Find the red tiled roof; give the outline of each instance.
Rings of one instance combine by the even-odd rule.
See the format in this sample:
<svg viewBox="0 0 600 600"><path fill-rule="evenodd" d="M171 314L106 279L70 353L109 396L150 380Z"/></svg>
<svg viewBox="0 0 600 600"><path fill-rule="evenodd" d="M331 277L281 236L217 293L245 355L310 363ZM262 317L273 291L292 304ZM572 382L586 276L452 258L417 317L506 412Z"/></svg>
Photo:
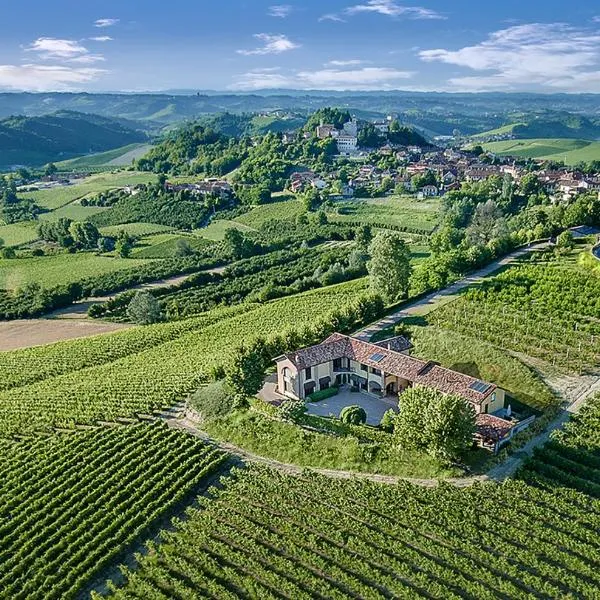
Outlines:
<svg viewBox="0 0 600 600"><path fill-rule="evenodd" d="M476 416L476 421L477 433L483 437L483 438L498 441L506 437L514 426L512 422L503 419L494 415L481 413Z"/></svg>
<svg viewBox="0 0 600 600"><path fill-rule="evenodd" d="M344 357L378 369L386 373L447 393L457 394L473 404L481 404L497 387L493 384L487 384L477 379L441 366L437 363L416 358L377 344L373 344L340 334L335 332L320 344L302 349L285 355L299 370ZM485 391L477 391L472 386L479 383ZM373 360L374 355L378 355L379 360Z"/></svg>

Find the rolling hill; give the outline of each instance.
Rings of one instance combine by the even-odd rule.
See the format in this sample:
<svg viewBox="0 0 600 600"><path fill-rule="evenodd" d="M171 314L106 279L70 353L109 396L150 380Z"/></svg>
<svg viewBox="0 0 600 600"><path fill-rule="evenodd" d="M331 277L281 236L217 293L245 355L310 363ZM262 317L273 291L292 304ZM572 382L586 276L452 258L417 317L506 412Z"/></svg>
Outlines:
<svg viewBox="0 0 600 600"><path fill-rule="evenodd" d="M18 116L10 117L0 121L0 168L8 168L14 165L38 166L50 162L67 159L86 154L104 151L146 141L148 136L143 132L127 126L117 120L96 115L79 113L70 111L62 111L49 115L32 117Z"/></svg>
<svg viewBox="0 0 600 600"><path fill-rule="evenodd" d="M572 113L555 113L557 114L527 116L523 115L516 116L515 122L504 125L500 127L477 134L473 138L489 138L493 136L512 135L517 139L548 138L554 139L561 138L566 138L584 140L600 140L600 121Z"/></svg>
<svg viewBox="0 0 600 600"><path fill-rule="evenodd" d="M579 139L559 138L554 139L548 138L533 138L531 139L515 139L486 143L482 145L485 150L501 156L514 156L520 158L529 158L561 161L568 165L574 165L580 162L589 162L595 160L600 160L600 142Z"/></svg>

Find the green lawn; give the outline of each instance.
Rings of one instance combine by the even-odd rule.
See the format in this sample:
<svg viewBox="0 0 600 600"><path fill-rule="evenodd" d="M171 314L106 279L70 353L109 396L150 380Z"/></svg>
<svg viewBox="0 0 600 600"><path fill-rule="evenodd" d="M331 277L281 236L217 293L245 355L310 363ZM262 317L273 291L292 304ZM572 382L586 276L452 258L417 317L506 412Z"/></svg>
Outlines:
<svg viewBox="0 0 600 600"><path fill-rule="evenodd" d="M103 173L94 175L87 177L72 185L58 187L45 190L40 190L33 192L23 192L23 196L34 199L39 205L51 209L55 209L70 203L75 200L91 193L95 193L114 188L125 186L151 182L156 180L156 175L151 173L143 173L131 171L121 171L114 173Z"/></svg>
<svg viewBox="0 0 600 600"><path fill-rule="evenodd" d="M389 225L404 227L429 233L435 229L439 222L439 198L419 200L412 197L404 196L392 196L388 198L366 199L358 199L336 203L335 211L327 214L331 222L354 222L363 223L375 226L379 225L384 226Z"/></svg>
<svg viewBox="0 0 600 600"><path fill-rule="evenodd" d="M594 160L600 160L600 142L596 142L580 139L554 138L555 139L531 138L532 139L510 140L482 144L485 150L503 156L515 156L521 158L533 158L563 161L570 166L582 161L588 162Z"/></svg>
<svg viewBox="0 0 600 600"><path fill-rule="evenodd" d="M144 260L125 259L102 256L98 256L92 253L79 253L75 254L60 254L51 256L11 259L0 259L0 289L14 289L26 283L36 282L44 287L48 287L77 281L83 278L100 275L145 264Z"/></svg>
<svg viewBox="0 0 600 600"><path fill-rule="evenodd" d="M414 345L413 355L436 361L449 368L496 384L518 400L536 409L542 410L555 405L556 401L551 391L538 375L516 358L503 350L478 339L476 333L471 337L433 326L414 327L411 340Z"/></svg>
<svg viewBox="0 0 600 600"><path fill-rule="evenodd" d="M193 233L198 236L213 241L223 241L226 230L233 228L238 229L241 231L252 231L254 228L235 221L225 220L214 220L206 228L194 230Z"/></svg>
<svg viewBox="0 0 600 600"><path fill-rule="evenodd" d="M203 427L211 436L238 446L247 451L285 463L309 467L359 471L409 477L445 477L458 474L456 470L443 466L432 457L421 452L405 451L392 446L390 435L373 431L373 439L369 445L353 436L340 437L306 430L295 424L270 418L257 410L235 411L226 416L204 423ZM365 439L369 432L365 429Z"/></svg>
<svg viewBox="0 0 600 600"><path fill-rule="evenodd" d="M22 222L0 226L0 237L6 246L16 246L33 241L37 238L37 222L33 221L28 222Z"/></svg>

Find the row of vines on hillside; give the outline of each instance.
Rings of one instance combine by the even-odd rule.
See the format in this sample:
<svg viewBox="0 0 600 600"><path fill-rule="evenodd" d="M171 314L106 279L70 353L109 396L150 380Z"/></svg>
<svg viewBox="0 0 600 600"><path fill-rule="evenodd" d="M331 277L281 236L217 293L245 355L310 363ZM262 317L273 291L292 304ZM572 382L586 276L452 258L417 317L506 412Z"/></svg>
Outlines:
<svg viewBox="0 0 600 600"><path fill-rule="evenodd" d="M190 509L186 520L178 523L176 531L164 534L163 541L141 560L140 569L126 572L127 580L123 588L112 586L113 598L143 597L150 599L201 596L225 598L400 598L556 598L560 597L597 598L600 554L595 535L600 509L566 492L549 493L519 482L477 485L466 490L443 485L434 490L407 485L389 486L361 481L341 481L315 475L292 476L254 466L230 479L211 499L201 498L201 509Z"/></svg>
<svg viewBox="0 0 600 600"><path fill-rule="evenodd" d="M216 472L227 456L207 446L196 438L169 429L161 424L106 428L33 439L14 443L4 442L0 447L0 588L2 597L27 600L77 597L117 560L123 560L133 545L153 534L161 519L194 497L208 477Z"/></svg>
<svg viewBox="0 0 600 600"><path fill-rule="evenodd" d="M373 314L363 314L360 297L364 282L356 281L311 292L261 305L246 305L244 311L191 331L183 331L174 339L159 344L96 366L87 366L36 382L0 392L0 434L5 435L27 430L44 429L54 426L68 427L78 423L92 423L98 420L112 420L122 417L130 417L169 406L184 398L210 377L214 368L228 364L232 351L241 341L250 342L258 337L292 334L286 337L289 350L293 350L305 340L315 343L333 331L340 323L338 307L348 307L346 325L350 328L374 319ZM66 342L62 348L67 352L73 342Z"/></svg>

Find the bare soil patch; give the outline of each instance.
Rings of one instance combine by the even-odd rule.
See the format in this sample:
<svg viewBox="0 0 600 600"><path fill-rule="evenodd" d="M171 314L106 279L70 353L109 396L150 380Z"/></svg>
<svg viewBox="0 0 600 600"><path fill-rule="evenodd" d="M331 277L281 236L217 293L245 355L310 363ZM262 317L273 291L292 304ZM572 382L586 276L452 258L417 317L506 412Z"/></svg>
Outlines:
<svg viewBox="0 0 600 600"><path fill-rule="evenodd" d="M31 319L0 322L0 351L5 351L47 344L59 341L113 332L131 326L131 325L89 320L61 319Z"/></svg>

